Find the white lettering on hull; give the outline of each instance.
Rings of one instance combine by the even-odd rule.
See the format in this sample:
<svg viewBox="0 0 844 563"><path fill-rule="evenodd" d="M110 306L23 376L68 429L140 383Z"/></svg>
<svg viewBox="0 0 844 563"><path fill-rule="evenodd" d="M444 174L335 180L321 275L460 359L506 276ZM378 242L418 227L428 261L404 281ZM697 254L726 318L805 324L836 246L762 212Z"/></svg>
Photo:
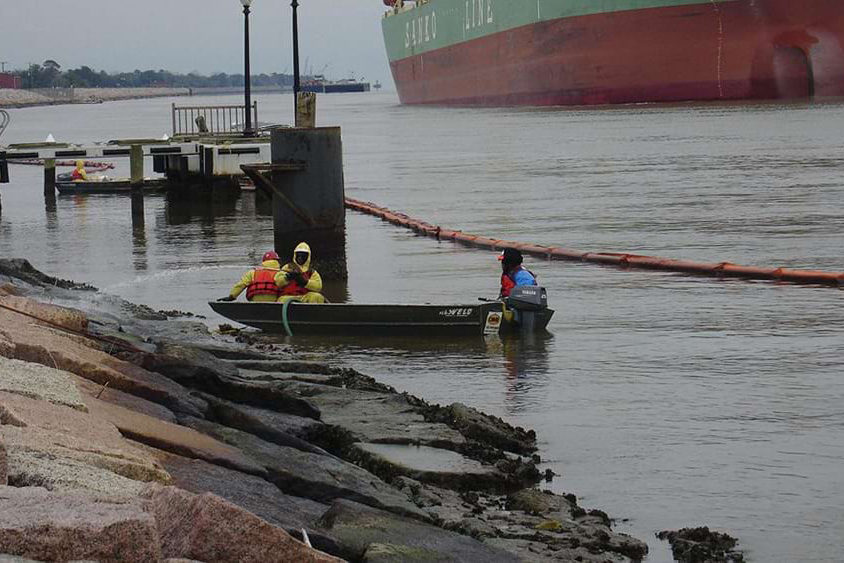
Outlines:
<svg viewBox="0 0 844 563"><path fill-rule="evenodd" d="M494 18L492 4L493 0L466 0L465 7L464 25L466 31L494 23Z"/></svg>
<svg viewBox="0 0 844 563"><path fill-rule="evenodd" d="M433 13L413 18L406 23L405 46L407 49L426 44L436 39L437 35L437 16L436 12L431 12Z"/></svg>

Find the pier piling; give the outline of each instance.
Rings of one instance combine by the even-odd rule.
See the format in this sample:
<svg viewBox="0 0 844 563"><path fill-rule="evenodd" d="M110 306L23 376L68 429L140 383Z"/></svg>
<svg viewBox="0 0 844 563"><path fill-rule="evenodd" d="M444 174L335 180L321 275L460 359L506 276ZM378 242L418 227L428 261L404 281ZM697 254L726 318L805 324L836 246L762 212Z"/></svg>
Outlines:
<svg viewBox="0 0 844 563"><path fill-rule="evenodd" d="M302 171L288 173L275 172L272 176L274 186L273 205L275 250L284 258L289 259L296 245L305 240L312 248L315 268L327 279L344 280L348 277L346 264L345 233L344 183L341 132L339 127L279 129L272 131L272 164L300 162L306 165Z"/></svg>
<svg viewBox="0 0 844 563"><path fill-rule="evenodd" d="M56 178L56 164L54 158L46 158L44 161L44 190L45 194L53 194L55 190Z"/></svg>
<svg viewBox="0 0 844 563"><path fill-rule="evenodd" d="M139 186L143 183L144 173L144 155L143 146L134 143L130 148L130 183L134 186Z"/></svg>

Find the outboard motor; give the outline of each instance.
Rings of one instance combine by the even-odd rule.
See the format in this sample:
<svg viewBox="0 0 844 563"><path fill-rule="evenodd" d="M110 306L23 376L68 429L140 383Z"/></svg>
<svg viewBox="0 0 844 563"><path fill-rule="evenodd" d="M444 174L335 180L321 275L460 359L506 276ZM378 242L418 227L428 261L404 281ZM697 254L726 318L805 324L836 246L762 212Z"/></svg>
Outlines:
<svg viewBox="0 0 844 563"><path fill-rule="evenodd" d="M509 295L505 300L506 306L515 311L516 319L522 330L532 330L535 325L535 318L536 312L547 308L547 294L544 287L533 285L520 285L512 288Z"/></svg>

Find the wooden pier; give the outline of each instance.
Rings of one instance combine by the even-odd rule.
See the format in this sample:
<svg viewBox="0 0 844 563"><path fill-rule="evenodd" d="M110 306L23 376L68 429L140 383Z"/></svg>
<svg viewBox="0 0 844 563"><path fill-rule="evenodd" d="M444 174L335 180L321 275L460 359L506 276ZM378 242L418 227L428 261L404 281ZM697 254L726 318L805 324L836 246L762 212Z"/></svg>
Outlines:
<svg viewBox="0 0 844 563"><path fill-rule="evenodd" d="M144 185L144 159L150 156L153 160L153 170L166 176L167 181L177 187L187 184L205 185L209 186L219 183L237 184L238 177L244 176L240 165L270 161L271 155L269 137L240 138L217 138L186 141L182 140L124 139L88 145L65 143L35 143L13 144L0 150L0 167L5 173L8 164L20 160L40 159L44 162L44 190L53 190L56 183L55 159L68 158L85 160L129 158L130 163L130 185L140 187ZM8 183L10 174L4 173L0 181Z"/></svg>

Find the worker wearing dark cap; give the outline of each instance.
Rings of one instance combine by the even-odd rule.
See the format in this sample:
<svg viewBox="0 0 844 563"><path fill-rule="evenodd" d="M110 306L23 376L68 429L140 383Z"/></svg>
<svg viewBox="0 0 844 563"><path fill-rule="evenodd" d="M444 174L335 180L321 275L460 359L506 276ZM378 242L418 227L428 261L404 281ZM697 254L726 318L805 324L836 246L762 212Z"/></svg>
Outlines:
<svg viewBox="0 0 844 563"><path fill-rule="evenodd" d="M499 298L503 298L508 297L512 288L518 285L537 285L535 273L534 274L522 266L523 257L520 251L516 249L507 248L498 257L502 265L501 288Z"/></svg>

